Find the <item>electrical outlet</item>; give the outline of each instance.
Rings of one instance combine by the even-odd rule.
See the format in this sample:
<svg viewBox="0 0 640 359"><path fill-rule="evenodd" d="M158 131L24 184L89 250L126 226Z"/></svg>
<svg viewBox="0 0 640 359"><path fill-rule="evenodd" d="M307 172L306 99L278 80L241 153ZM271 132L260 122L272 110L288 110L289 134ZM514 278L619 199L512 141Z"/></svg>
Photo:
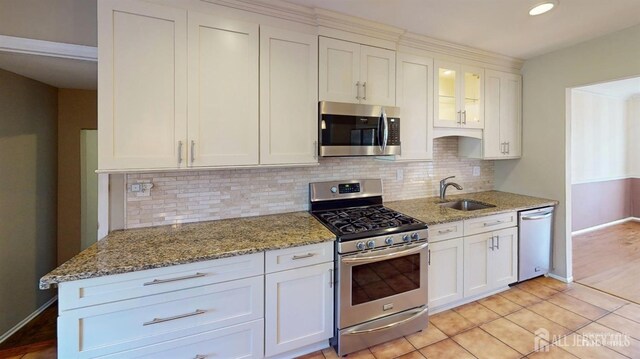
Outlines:
<svg viewBox="0 0 640 359"><path fill-rule="evenodd" d="M480 176L481 173L480 168L479 166L473 166L473 176Z"/></svg>
<svg viewBox="0 0 640 359"><path fill-rule="evenodd" d="M135 183L131 185L131 192L141 192L142 190L142 184L138 183Z"/></svg>
<svg viewBox="0 0 640 359"><path fill-rule="evenodd" d="M136 183L132 183L130 189L131 187L131 192L135 193L137 197L148 196L150 196L150 191L152 187L153 189L153 185L154 184L149 181L137 181Z"/></svg>
<svg viewBox="0 0 640 359"><path fill-rule="evenodd" d="M401 181L404 179L404 173L403 169L399 168L396 172L396 180Z"/></svg>

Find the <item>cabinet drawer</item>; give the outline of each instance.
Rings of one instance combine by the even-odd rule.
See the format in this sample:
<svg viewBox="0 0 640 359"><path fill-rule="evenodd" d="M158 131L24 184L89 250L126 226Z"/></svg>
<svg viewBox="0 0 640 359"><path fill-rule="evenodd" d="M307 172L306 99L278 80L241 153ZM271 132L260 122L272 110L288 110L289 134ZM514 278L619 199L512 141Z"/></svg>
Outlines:
<svg viewBox="0 0 640 359"><path fill-rule="evenodd" d="M60 352L64 358L77 355L90 357L114 353L119 351L157 343L262 318L264 313L264 276L258 276L244 279L135 299L74 310L63 313L58 319L58 330L65 335L59 337Z"/></svg>
<svg viewBox="0 0 640 359"><path fill-rule="evenodd" d="M464 222L464 235L466 236L512 227L517 225L517 212L509 212L500 214L466 220Z"/></svg>
<svg viewBox="0 0 640 359"><path fill-rule="evenodd" d="M443 240L455 238L463 236L463 221L456 221L458 222L453 222L433 225L429 227L429 242L432 243L437 242Z"/></svg>
<svg viewBox="0 0 640 359"><path fill-rule="evenodd" d="M60 312L71 309L130 299L216 283L259 275L263 274L264 262L264 253L255 253L257 254L246 255L148 270L68 282L60 283L59 287L60 305Z"/></svg>
<svg viewBox="0 0 640 359"><path fill-rule="evenodd" d="M265 259L265 263L266 273L270 273L285 270L307 266L326 262L333 261L334 251L334 242L325 242L319 244L296 247L288 248L266 252Z"/></svg>
<svg viewBox="0 0 640 359"><path fill-rule="evenodd" d="M263 344L264 330L263 319L254 321L186 337L119 353L100 357L105 359L126 358L170 359L177 358L226 358L230 359L249 358L263 358Z"/></svg>

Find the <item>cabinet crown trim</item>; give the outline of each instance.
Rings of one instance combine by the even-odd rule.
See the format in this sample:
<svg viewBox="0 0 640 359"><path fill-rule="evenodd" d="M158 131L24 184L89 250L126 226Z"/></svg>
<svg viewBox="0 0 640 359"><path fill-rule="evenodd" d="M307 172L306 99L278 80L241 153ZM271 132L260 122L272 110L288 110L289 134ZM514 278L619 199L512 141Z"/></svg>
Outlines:
<svg viewBox="0 0 640 359"><path fill-rule="evenodd" d="M405 29L324 9L310 7L289 3L279 0L200 0L204 2L260 14L309 25L320 26L359 34L394 42L398 45L402 45L436 53L509 68L516 70L521 70L524 60L463 45L436 39L423 35L409 32Z"/></svg>

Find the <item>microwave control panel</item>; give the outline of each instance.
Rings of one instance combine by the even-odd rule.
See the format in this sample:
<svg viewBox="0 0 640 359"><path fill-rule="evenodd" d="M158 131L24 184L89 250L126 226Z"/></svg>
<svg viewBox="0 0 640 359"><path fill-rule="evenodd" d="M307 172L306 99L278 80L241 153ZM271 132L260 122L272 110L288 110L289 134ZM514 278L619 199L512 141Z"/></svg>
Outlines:
<svg viewBox="0 0 640 359"><path fill-rule="evenodd" d="M390 118L388 119L389 127L389 133L387 145L392 146L396 145L400 145L400 122L398 118Z"/></svg>

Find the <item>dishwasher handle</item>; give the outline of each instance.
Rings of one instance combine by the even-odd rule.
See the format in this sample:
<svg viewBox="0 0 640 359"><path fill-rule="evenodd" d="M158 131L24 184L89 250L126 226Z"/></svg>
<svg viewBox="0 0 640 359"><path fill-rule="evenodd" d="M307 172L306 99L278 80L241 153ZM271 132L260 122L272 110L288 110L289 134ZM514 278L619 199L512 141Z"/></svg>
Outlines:
<svg viewBox="0 0 640 359"><path fill-rule="evenodd" d="M553 214L553 212L549 212L541 215L531 216L522 216L521 219L524 220L538 220L548 218Z"/></svg>

